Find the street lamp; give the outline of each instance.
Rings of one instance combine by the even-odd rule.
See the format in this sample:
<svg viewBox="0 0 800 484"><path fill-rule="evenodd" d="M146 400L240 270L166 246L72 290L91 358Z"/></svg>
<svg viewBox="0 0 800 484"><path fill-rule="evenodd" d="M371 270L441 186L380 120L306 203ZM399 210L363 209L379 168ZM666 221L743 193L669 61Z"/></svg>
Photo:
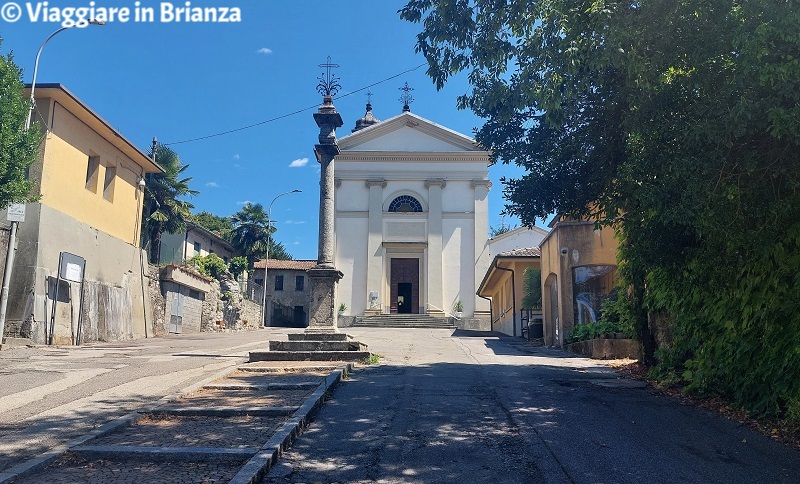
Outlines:
<svg viewBox="0 0 800 484"><path fill-rule="evenodd" d="M18 222L12 221L8 244L7 254L0 298L0 344L2 342L6 317L7 305L11 274L13 267L16 241L16 237ZM35 108L35 100L34 95L39 61L42 51L49 40L61 32L75 26L63 27L58 29L48 36L38 49L35 61L31 86L30 99L30 109L28 113L25 125L25 131L29 130L31 125L32 114ZM92 25L105 25L104 21L92 19L87 22Z"/></svg>
<svg viewBox="0 0 800 484"><path fill-rule="evenodd" d="M285 195L302 192L298 189L295 190L284 192L275 197L271 202L268 209L268 223L267 228L268 240L267 253L265 261L265 269L262 294L262 325L266 326L266 303L267 281L269 254L271 247L271 223L272 225L271 212L272 206L277 199Z"/></svg>
<svg viewBox="0 0 800 484"><path fill-rule="evenodd" d="M73 28L77 25L71 25L73 26L59 28L47 37L38 49L35 61L31 86L30 99L30 108L25 125L26 130L30 128L32 115L35 108L35 101L34 94L38 70L39 60L42 52L45 46L53 37L62 32L71 28ZM105 25L105 21L92 19L87 24L94 25Z"/></svg>

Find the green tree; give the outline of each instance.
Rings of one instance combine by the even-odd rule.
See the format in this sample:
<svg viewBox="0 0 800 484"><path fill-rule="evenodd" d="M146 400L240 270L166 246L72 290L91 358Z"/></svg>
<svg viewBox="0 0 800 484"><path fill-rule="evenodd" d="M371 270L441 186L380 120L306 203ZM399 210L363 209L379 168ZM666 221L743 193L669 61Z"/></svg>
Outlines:
<svg viewBox="0 0 800 484"><path fill-rule="evenodd" d="M238 278L238 276L247 270L248 263L246 258L241 256L237 256L232 258L229 264L229 270L234 277L234 278Z"/></svg>
<svg viewBox="0 0 800 484"><path fill-rule="evenodd" d="M14 63L13 56L10 52L7 56L0 55L0 210L13 202L23 202L31 200L32 185L27 176L27 170L36 160L41 137L37 123L33 124L30 130L25 130L25 123L30 107L28 100L23 97L22 70Z"/></svg>
<svg viewBox="0 0 800 484"><path fill-rule="evenodd" d="M233 229L233 224L231 221L230 217L221 217L206 211L202 211L196 214L192 214L188 220L214 233L229 242L231 241L231 232Z"/></svg>
<svg viewBox="0 0 800 484"><path fill-rule="evenodd" d="M505 181L506 210L528 224L551 213L584 217L615 227L621 239L621 275L632 287L628 307L649 360L655 355L647 311L668 313L674 336L673 346L660 354L663 369L676 372L689 383L689 390L726 395L756 413L778 413L800 407L800 358L792 357L800 345L800 300L794 290L800 282L800 15L794 1L756 0L741 1L659 0L635 2L555 0L494 2L486 0L411 0L400 12L402 18L423 24L417 47L429 61L428 73L440 88L453 75L466 70L472 89L457 101L486 120L475 138L493 152L493 161L517 163L528 171L522 178Z"/></svg>
<svg viewBox="0 0 800 484"><path fill-rule="evenodd" d="M232 242L239 252L247 258L248 268L251 269L256 260L267 257L288 260L292 258L283 245L272 240L272 236L277 230L269 222L267 213L262 204L256 204L246 203L242 209L230 218L234 226L232 233ZM267 253L269 245L269 254Z"/></svg>
<svg viewBox="0 0 800 484"><path fill-rule="evenodd" d="M523 293L522 306L525 308L542 308L541 270L529 268L525 270L523 282Z"/></svg>
<svg viewBox="0 0 800 484"><path fill-rule="evenodd" d="M155 152L156 162L164 169L164 173L147 174L146 178L143 229L146 233L149 246L150 262L156 265L160 260L161 237L164 232L173 233L185 230L187 221L191 215L191 209L195 207L182 197L197 195L199 192L188 187L192 177L181 178L184 172L189 166L181 161L179 156L171 149L163 145L157 145ZM152 149L150 155L153 156Z"/></svg>

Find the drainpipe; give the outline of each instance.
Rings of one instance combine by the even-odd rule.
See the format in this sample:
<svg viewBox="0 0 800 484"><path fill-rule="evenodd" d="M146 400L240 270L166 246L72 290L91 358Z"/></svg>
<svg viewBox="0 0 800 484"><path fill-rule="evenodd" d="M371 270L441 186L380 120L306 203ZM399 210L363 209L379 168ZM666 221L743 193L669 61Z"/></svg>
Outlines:
<svg viewBox="0 0 800 484"><path fill-rule="evenodd" d="M490 305L490 331L493 331L493 313L492 300L490 297L486 297L482 296L479 294L477 294L478 296L479 297L489 301Z"/></svg>
<svg viewBox="0 0 800 484"><path fill-rule="evenodd" d="M499 270L511 272L512 292L512 309L513 313L512 318L512 322L513 336L517 337L516 328L516 302L515 279L515 275L514 270L498 266L499 259L495 259L494 267Z"/></svg>

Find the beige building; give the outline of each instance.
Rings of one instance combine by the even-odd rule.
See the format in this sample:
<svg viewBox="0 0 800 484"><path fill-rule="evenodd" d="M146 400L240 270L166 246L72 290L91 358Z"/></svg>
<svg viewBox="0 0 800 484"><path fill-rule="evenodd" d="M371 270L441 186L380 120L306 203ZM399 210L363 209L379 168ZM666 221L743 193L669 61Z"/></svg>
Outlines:
<svg viewBox="0 0 800 484"><path fill-rule="evenodd" d="M17 254L13 270L9 297L6 335L29 338L38 343L45 343L53 323L53 343L67 344L73 341L81 324L83 340L122 340L148 336L149 298L143 276L146 267L145 256L139 247L144 174L160 172L160 167L61 84L37 84L35 120L45 132L38 161L31 167L30 173L39 201L26 205L26 220L19 224ZM85 270L78 271L79 264L66 265L66 272L76 281L64 282L64 264L58 266L63 253L73 262L85 259Z"/></svg>
<svg viewBox="0 0 800 484"><path fill-rule="evenodd" d="M308 316L311 293L310 283L306 272L317 265L317 261L307 260L282 260L270 259L257 261L254 265L252 290L250 292L254 301L260 303L262 295L261 290L263 286L265 266L268 262L265 326L277 326L306 327L308 323Z"/></svg>
<svg viewBox="0 0 800 484"><path fill-rule="evenodd" d="M195 256L206 256L213 253L220 257L227 265L234 254L234 247L224 239L210 231L196 224L187 223L186 230L174 234L164 233L161 238L160 264L181 263Z"/></svg>
<svg viewBox="0 0 800 484"><path fill-rule="evenodd" d="M541 243L541 257L543 300L544 332L545 344L563 346L565 337L575 325L596 321L603 298L613 290L617 271L617 259L618 243L611 228L596 229L594 222L557 219L550 224L552 230Z"/></svg>
<svg viewBox="0 0 800 484"><path fill-rule="evenodd" d="M523 305L525 272L529 269L540 269L540 251L538 247L514 249L496 254L486 274L477 291L477 295L491 301L491 330L500 332L513 336L523 336L523 328L533 323L534 319L541 318L541 307L531 308Z"/></svg>

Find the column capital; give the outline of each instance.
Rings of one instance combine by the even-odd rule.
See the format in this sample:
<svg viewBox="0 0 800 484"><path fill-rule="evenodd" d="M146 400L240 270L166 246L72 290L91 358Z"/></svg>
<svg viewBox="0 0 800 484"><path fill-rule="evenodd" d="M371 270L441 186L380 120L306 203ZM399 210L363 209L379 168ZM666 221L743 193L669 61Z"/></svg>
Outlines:
<svg viewBox="0 0 800 484"><path fill-rule="evenodd" d="M432 186L438 186L442 188L446 187L446 181L443 179L427 179L424 184L425 188L429 188Z"/></svg>
<svg viewBox="0 0 800 484"><path fill-rule="evenodd" d="M334 182L334 186L337 188L341 187L342 184L342 180L338 178L335 178Z"/></svg>
<svg viewBox="0 0 800 484"><path fill-rule="evenodd" d="M478 186L484 186L488 189L492 188L492 183L490 180L480 179L473 179L470 184L471 188L475 188Z"/></svg>
<svg viewBox="0 0 800 484"><path fill-rule="evenodd" d="M386 188L387 184L387 183L385 179L368 179L365 181L365 185L367 188L371 188L373 186L379 186L382 188Z"/></svg>

